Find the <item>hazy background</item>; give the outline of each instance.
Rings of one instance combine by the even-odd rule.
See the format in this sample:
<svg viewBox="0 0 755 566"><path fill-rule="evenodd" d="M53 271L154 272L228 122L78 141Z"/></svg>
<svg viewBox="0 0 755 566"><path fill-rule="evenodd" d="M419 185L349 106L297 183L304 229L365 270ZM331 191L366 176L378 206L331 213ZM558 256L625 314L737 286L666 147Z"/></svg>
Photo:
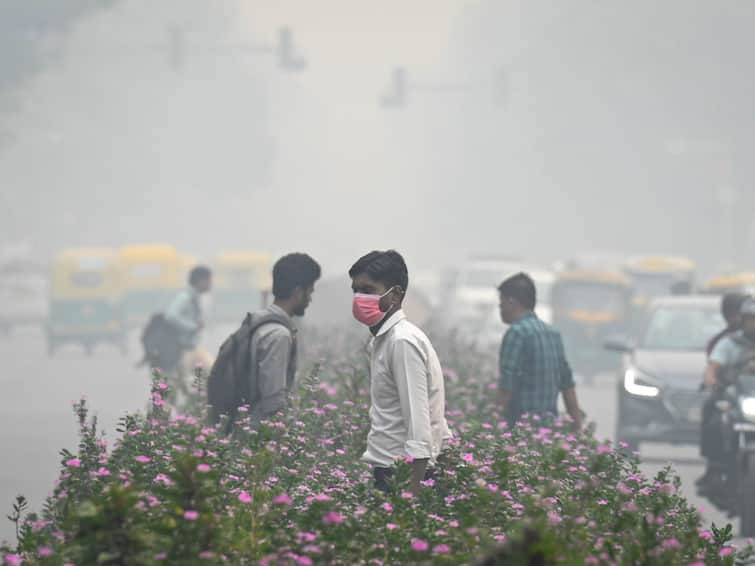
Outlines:
<svg viewBox="0 0 755 566"><path fill-rule="evenodd" d="M728 263L746 267L755 249L752 142L755 131L753 60L755 5L747 1L617 1L389 0L377 3L348 0L288 1L50 0L32 3L10 0L0 6L0 237L5 242L29 241L44 255L62 246L167 241L202 257L225 247L257 247L277 253L299 248L314 254L331 273L342 269L367 248L396 246L407 253L411 266L448 265L473 252L513 253L548 262L586 248L627 252L677 252L695 256L709 271ZM281 71L274 54L251 53L250 44L274 44L280 26L292 28L297 52L309 62L306 72ZM405 108L386 110L378 104L396 65L406 66L410 87ZM170 40L177 29L185 40L182 61L170 54Z"/></svg>

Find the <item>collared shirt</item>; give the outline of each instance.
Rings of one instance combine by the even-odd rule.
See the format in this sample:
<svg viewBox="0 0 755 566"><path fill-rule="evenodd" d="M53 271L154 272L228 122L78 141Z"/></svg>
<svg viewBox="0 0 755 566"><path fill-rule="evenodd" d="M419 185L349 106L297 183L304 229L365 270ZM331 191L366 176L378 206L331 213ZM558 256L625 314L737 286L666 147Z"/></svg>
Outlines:
<svg viewBox="0 0 755 566"><path fill-rule="evenodd" d="M755 341L749 340L742 330L728 334L718 341L709 357L709 361L716 363L723 368L725 374L737 364L741 362L748 352L755 352ZM724 375L725 378L729 379L729 375Z"/></svg>
<svg viewBox="0 0 755 566"><path fill-rule="evenodd" d="M169 321L178 329L179 335L179 341L182 346L187 349L194 349L198 345L200 332L202 314L200 304L199 295L193 287L189 287L175 296L165 313L165 317Z"/></svg>
<svg viewBox="0 0 755 566"><path fill-rule="evenodd" d="M292 391L294 385L297 361L296 335L287 327L278 323L269 323L258 328L252 337L250 350L251 362L256 368L256 372L251 372L250 378L253 378L250 387L252 398L251 413L256 420L267 417L286 407L288 394ZM291 319L283 309L274 304L263 310L259 314L276 314L289 320L291 328L295 328Z"/></svg>
<svg viewBox="0 0 755 566"><path fill-rule="evenodd" d="M443 375L439 359L427 336L406 318L403 311L397 311L385 322L371 342L369 349L370 354L371 400L370 417L371 425L367 440L367 448L362 459L380 467L392 467L396 460L409 456L415 459L429 459L432 464L442 450L444 442L451 436L445 417L445 396Z"/></svg>
<svg viewBox="0 0 755 566"><path fill-rule="evenodd" d="M563 343L559 332L539 319L534 313L530 313L511 324L502 341L500 352L500 368L499 389L511 391L512 397L506 412L509 420L515 419L525 413L540 414L557 414L557 402L559 392L575 387L572 371L565 356Z"/></svg>

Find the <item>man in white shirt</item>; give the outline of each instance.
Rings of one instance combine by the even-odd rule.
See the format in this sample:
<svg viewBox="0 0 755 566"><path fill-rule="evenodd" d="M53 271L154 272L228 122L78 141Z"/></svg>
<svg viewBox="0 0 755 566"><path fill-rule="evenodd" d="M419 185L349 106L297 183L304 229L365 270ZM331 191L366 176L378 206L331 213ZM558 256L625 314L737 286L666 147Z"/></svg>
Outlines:
<svg viewBox="0 0 755 566"><path fill-rule="evenodd" d="M374 466L375 488L388 492L394 464L398 460L409 459L412 472L412 491L416 494L434 465L446 442L451 436L445 417L445 395L442 369L437 355L427 336L417 327L407 320L402 310L402 304L408 285L408 270L402 257L397 251L390 250L384 252L374 251L359 259L349 271L354 292L353 313L357 320L368 326L373 336L370 346L371 403L370 414L371 426L363 459Z"/></svg>

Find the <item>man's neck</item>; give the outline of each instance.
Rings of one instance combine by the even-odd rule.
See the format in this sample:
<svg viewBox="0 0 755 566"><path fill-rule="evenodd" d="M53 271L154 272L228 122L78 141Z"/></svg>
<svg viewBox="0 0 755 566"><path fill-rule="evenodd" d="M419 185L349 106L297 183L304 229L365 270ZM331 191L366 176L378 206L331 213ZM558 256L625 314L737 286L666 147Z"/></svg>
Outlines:
<svg viewBox="0 0 755 566"><path fill-rule="evenodd" d="M281 300L275 300L273 304L281 309L290 317L294 317L294 306L290 302Z"/></svg>
<svg viewBox="0 0 755 566"><path fill-rule="evenodd" d="M514 315L513 323L514 322L516 322L532 314L534 314L534 310L523 310L518 313Z"/></svg>
<svg viewBox="0 0 755 566"><path fill-rule="evenodd" d="M370 332L375 336L377 335L380 330L389 319L397 312L402 309L399 305L395 310L391 310L387 311L383 319L376 325L370 328Z"/></svg>

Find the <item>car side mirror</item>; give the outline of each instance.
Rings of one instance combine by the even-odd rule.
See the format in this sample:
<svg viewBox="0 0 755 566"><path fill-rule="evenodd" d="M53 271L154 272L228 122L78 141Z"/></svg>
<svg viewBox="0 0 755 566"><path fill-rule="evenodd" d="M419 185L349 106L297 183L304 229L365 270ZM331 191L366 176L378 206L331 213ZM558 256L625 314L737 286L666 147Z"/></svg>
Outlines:
<svg viewBox="0 0 755 566"><path fill-rule="evenodd" d="M634 346L632 342L628 337L621 335L617 335L615 336L611 336L606 339L603 344L604 349L614 352L625 353L630 353L634 350Z"/></svg>

